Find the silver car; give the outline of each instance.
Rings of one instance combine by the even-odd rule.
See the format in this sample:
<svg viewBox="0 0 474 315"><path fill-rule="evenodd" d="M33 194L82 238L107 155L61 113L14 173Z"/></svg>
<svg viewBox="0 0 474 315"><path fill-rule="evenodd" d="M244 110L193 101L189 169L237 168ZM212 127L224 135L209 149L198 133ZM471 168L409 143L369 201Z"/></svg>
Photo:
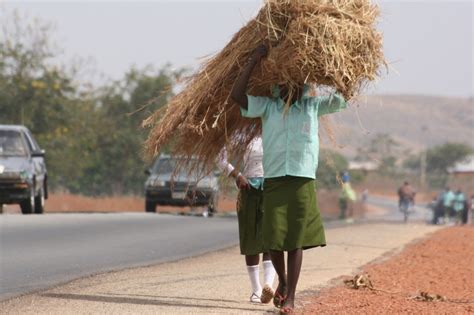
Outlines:
<svg viewBox="0 0 474 315"><path fill-rule="evenodd" d="M45 201L48 197L47 178L47 171L44 157L46 152L40 148L30 132L26 127L19 125L0 125L0 210L4 204L19 204L23 214L28 214L35 213L40 214L44 212L44 207Z"/></svg>
<svg viewBox="0 0 474 315"><path fill-rule="evenodd" d="M187 206L208 206L208 215L212 215L217 211L219 194L218 173L211 174L202 178L194 173L190 174L188 170L184 168L179 172L174 174L179 159L165 155L161 155L155 162L151 168L145 171L148 176L145 185L145 196L146 200L145 207L145 212L156 212L156 205Z"/></svg>

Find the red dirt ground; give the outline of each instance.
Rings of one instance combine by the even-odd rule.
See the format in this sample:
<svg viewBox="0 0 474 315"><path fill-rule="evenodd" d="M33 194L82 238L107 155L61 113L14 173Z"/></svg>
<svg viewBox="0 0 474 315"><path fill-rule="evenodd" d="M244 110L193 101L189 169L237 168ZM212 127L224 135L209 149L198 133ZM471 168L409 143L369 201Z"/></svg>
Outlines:
<svg viewBox="0 0 474 315"><path fill-rule="evenodd" d="M369 275L374 287L391 293L366 289L352 289L341 285L332 288L324 289L315 297L303 299L303 304L310 303L297 313L302 314L474 314L474 227L452 227L436 232L427 239L409 246L397 255L382 262L369 264L363 269L363 273ZM426 302L412 299L422 292L427 292L431 294L438 294L445 297L447 301Z"/></svg>

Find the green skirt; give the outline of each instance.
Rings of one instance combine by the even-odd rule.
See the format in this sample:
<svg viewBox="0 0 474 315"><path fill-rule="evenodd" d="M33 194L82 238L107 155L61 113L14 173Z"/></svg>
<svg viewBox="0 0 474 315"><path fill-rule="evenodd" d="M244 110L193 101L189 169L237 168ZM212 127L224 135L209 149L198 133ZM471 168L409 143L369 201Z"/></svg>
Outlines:
<svg viewBox="0 0 474 315"><path fill-rule="evenodd" d="M241 254L246 255L256 255L264 252L262 231L263 211L263 191L252 188L248 190L240 190L237 203L237 210L239 230L240 248Z"/></svg>
<svg viewBox="0 0 474 315"><path fill-rule="evenodd" d="M325 246L326 244L324 229L317 203L314 180L309 178L286 176L284 177L265 179L264 186L264 201L263 234L264 249L269 250L289 251L300 248L305 249L320 246Z"/></svg>

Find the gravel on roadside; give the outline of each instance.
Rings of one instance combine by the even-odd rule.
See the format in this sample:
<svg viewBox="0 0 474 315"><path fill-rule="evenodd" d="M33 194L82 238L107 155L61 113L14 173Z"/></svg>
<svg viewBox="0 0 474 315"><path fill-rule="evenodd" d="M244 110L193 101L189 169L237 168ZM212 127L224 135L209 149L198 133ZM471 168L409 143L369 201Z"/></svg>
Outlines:
<svg viewBox="0 0 474 315"><path fill-rule="evenodd" d="M340 278L339 284L335 287L324 289L315 296L306 298L306 306L298 312L302 314L440 314L474 314L474 227L453 227L437 231L428 238L410 245L400 253L387 260L369 264L362 268L359 274L369 277L373 289L363 287L358 289L350 288L341 281L348 278Z"/></svg>

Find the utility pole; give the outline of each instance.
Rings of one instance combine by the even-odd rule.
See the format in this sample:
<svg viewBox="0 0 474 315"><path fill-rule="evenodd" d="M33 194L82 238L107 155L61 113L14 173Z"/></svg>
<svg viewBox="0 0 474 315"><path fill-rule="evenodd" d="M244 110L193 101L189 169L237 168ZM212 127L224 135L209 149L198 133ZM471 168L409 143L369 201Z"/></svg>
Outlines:
<svg viewBox="0 0 474 315"><path fill-rule="evenodd" d="M428 129L425 125L421 127L422 135L422 150L420 156L420 190L425 190L426 188L426 170L427 150L427 145L425 142L426 140L424 136L425 134Z"/></svg>
<svg viewBox="0 0 474 315"><path fill-rule="evenodd" d="M425 190L426 186L426 154L427 156L426 149L421 152L420 163L420 188L423 190Z"/></svg>

